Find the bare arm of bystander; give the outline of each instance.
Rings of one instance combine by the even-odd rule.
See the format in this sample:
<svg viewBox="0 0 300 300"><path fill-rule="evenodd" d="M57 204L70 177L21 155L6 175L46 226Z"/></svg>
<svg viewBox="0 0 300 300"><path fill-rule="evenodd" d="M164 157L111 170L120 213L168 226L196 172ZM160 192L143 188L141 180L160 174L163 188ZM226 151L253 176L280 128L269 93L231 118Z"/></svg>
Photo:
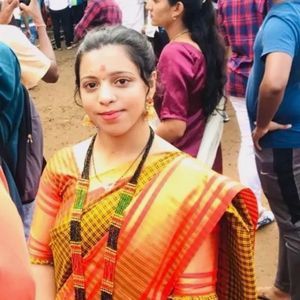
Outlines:
<svg viewBox="0 0 300 300"><path fill-rule="evenodd" d="M33 21L37 28L39 38L40 50L51 60L51 64L48 70L42 79L46 82L55 83L58 79L58 70L55 55L49 38L46 29L46 25L44 22L39 5L37 0L31 0L28 6L22 3L21 2L20 7L25 14L32 17Z"/></svg>

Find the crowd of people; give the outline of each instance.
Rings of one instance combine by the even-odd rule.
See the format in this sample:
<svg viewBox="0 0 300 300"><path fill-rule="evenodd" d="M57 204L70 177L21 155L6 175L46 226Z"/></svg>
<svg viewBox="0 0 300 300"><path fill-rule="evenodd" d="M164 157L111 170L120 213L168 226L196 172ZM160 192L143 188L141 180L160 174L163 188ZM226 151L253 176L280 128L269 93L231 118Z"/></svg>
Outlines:
<svg viewBox="0 0 300 300"><path fill-rule="evenodd" d="M0 298L38 300L131 299L218 300L299 300L300 243L299 150L299 126L300 108L296 97L300 94L300 0L146 0L76 0L50 0L38 1L0 0L0 218L2 243L0 249ZM20 153L28 92L42 80L53 85L60 78L54 50L62 50L62 32L66 49L78 48L74 62L76 99L85 113L85 121L95 128L93 136L56 152L45 164L42 156L37 158L29 150L25 159L39 159L44 168L42 174L29 170L27 177L38 176L39 184L30 200L25 198L18 180L18 167L25 156ZM279 250L276 279L273 285L265 288L256 288L254 253L256 230L275 220L279 230ZM230 101L235 109L241 136L241 146L238 161L239 183L222 174L221 132L225 116L225 104ZM15 19L17 9L25 23L29 20L34 29L29 31ZM271 211L261 205L263 192L269 203ZM30 133L25 143L36 145ZM49 37L49 30L53 30L54 44ZM203 157L203 148L208 154Z"/></svg>

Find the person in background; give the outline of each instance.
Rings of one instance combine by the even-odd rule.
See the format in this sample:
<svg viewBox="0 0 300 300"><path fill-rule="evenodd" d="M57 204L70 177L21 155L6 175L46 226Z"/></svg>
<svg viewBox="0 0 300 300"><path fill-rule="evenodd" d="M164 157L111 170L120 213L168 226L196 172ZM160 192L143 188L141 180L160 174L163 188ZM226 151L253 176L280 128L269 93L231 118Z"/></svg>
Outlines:
<svg viewBox="0 0 300 300"><path fill-rule="evenodd" d="M22 223L19 215L9 195L7 182L1 166L0 167L0 195L1 199L0 204L0 227L1 225L0 236L1 241L0 248L0 294L2 299L10 299L35 300L35 285L30 268L28 253L22 228ZM0 61L3 57L4 51L6 52L8 48L4 50L4 46L0 42Z"/></svg>
<svg viewBox="0 0 300 300"><path fill-rule="evenodd" d="M71 8L72 20L73 26L76 26L80 21L84 14L85 6L85 4L83 0L71 0Z"/></svg>
<svg viewBox="0 0 300 300"><path fill-rule="evenodd" d="M65 45L68 50L72 49L72 45L74 37L74 33L72 21L71 10L69 0L44 0L45 7L49 11L52 22L54 36L56 48L54 49L58 50L62 50L61 43L61 37L60 30L62 26L64 34L65 41Z"/></svg>
<svg viewBox="0 0 300 300"><path fill-rule="evenodd" d="M37 289L37 300L72 299L144 299L211 300L255 299L256 294L253 258L254 252L254 236L257 212L253 194L250 190L218 174L157 136L148 124L148 103L155 91L155 57L152 46L142 34L122 26L117 26L90 31L79 47L75 63L76 88L84 109L95 129L95 135L89 139L59 151L49 160L42 176L29 243L29 248Z"/></svg>
<svg viewBox="0 0 300 300"><path fill-rule="evenodd" d="M97 26L110 25L118 25L122 24L122 14L121 10L119 6L115 0L89 0L83 16L81 20L75 28L75 36L76 42L83 38L88 31L93 28Z"/></svg>
<svg viewBox="0 0 300 300"><path fill-rule="evenodd" d="M238 159L238 171L240 181L245 185L250 187L254 192L256 196L259 212L258 229L274 221L274 217L273 213L262 205L262 189L255 161L255 157L250 125L246 105L245 95L247 82L253 61L253 44L257 33L269 8L268 0L246 0L242 1L236 0L218 0L218 21L220 30L224 38L229 56L228 61L228 78L226 90L235 111L240 131L241 141L240 149Z"/></svg>
<svg viewBox="0 0 300 300"><path fill-rule="evenodd" d="M260 289L258 294L259 299L280 300L300 300L300 287L299 283L300 265L300 195L299 191L300 181L300 95L300 1L292 1L273 0L273 4L266 17L256 37L254 45L254 62L248 81L246 93L246 101L252 132L257 166L262 186L276 219L279 230L279 246L277 272L275 281L272 287Z"/></svg>
<svg viewBox="0 0 300 300"><path fill-rule="evenodd" d="M130 0L132 1L124 0L116 0L122 12L122 25L129 28L137 30L138 32L142 32L143 29L145 24L145 17L144 10L145 12L144 6L145 8L144 0Z"/></svg>
<svg viewBox="0 0 300 300"><path fill-rule="evenodd" d="M19 5L19 0L13 0L11 1L3 0L0 15L0 42L4 43L12 49L16 55L20 64L21 70L21 80L24 86L28 89L33 88L42 79L46 82L53 83L58 80L58 71L55 57L46 29L37 0L31 0L30 5L20 4L21 9L27 14L31 16L37 26L39 37L40 49L30 43L26 36L22 33L20 29L12 25L4 25L9 23L12 17L12 13L15 7ZM10 140L4 139L2 144L9 157L9 165L11 169L11 173L15 174L16 163L18 155L17 151L18 147L18 136L19 126L22 115L22 104L24 101L22 93L14 91L14 87L7 88L6 91L11 91L10 95L2 94L1 102L9 103L14 103L10 105L11 110L5 117L5 123L8 119L12 127L6 130L2 123L4 137L7 133L10 137ZM34 201L28 204L22 204L20 199L18 199L19 209L20 215L23 217L25 236L28 237L34 206ZM12 74L8 71L7 78L9 79ZM11 79L11 86L15 83L15 79ZM18 197L15 192L16 199Z"/></svg>
<svg viewBox="0 0 300 300"><path fill-rule="evenodd" d="M38 31L39 39L39 48L31 44L25 35L16 27L9 24L11 20L13 11L19 4L19 0L1 0L2 5L0 9L0 41L12 48L19 60L21 67L21 76L22 82L28 90L36 86L41 79L46 82L51 83L55 83L58 79L58 69L54 52L46 30L46 26L43 20L37 0L31 0L30 5L20 4L23 11L29 16L31 16L34 23Z"/></svg>
<svg viewBox="0 0 300 300"><path fill-rule="evenodd" d="M211 0L197 1L159 0L161 1L148 0L146 8L150 11L153 25L160 26L166 30L170 41L163 49L159 59L157 68L158 76L158 86L154 101L155 108L161 121L156 130L157 134L183 151L195 157L197 156L199 150L207 119L215 109L222 97L226 78L225 69L225 50L217 31L215 19L215 12ZM222 173L222 164L221 149L219 149L213 168Z"/></svg>

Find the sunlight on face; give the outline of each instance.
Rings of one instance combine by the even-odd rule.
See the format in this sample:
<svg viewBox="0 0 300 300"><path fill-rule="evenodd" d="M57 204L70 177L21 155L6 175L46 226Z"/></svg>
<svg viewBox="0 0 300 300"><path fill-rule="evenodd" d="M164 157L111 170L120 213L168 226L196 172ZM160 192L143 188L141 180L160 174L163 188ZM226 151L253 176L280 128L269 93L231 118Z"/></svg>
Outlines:
<svg viewBox="0 0 300 300"><path fill-rule="evenodd" d="M136 126L140 126L145 121L143 117L148 88L140 76L139 68L131 61L125 47L118 45L109 45L99 49L93 50L83 55L80 67L80 93L84 109L96 127L110 135L122 135Z"/></svg>

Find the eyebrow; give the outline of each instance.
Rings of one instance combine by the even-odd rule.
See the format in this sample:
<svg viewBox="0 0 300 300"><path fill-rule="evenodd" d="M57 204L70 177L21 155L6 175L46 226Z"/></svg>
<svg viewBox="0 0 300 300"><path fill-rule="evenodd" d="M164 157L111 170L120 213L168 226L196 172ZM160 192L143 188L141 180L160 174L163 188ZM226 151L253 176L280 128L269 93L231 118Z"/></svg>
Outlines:
<svg viewBox="0 0 300 300"><path fill-rule="evenodd" d="M127 74L130 75L135 76L135 74L131 72L125 71L114 71L116 72L112 72L108 74L108 76L112 76L121 75ZM92 79L97 78L97 76L89 75L85 76L84 75L81 79L80 77L80 80L87 79Z"/></svg>
<svg viewBox="0 0 300 300"><path fill-rule="evenodd" d="M112 76L124 74L136 75L134 73L127 71L117 71L110 73L107 75Z"/></svg>

